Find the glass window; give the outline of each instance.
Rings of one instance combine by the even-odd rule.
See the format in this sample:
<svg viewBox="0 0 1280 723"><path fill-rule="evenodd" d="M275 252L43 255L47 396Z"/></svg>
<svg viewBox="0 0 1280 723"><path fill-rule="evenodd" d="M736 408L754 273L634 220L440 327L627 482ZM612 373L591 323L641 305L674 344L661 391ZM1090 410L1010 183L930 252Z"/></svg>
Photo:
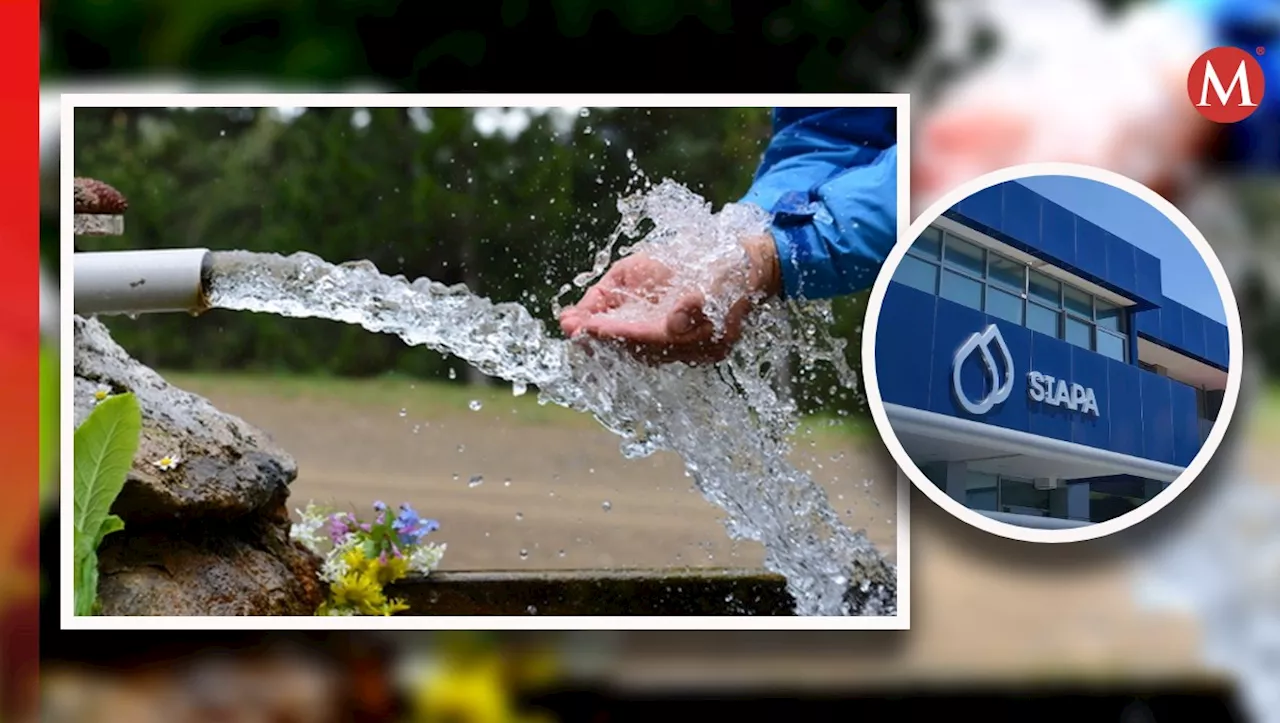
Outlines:
<svg viewBox="0 0 1280 723"><path fill-rule="evenodd" d="M998 476L969 471L966 476L966 506L971 509L978 510L996 511L998 507Z"/></svg>
<svg viewBox="0 0 1280 723"><path fill-rule="evenodd" d="M912 245L909 249L912 253L936 259L940 257L942 238L942 231L935 227L929 226Z"/></svg>
<svg viewBox="0 0 1280 723"><path fill-rule="evenodd" d="M984 274L985 268L985 250L978 246L950 235L947 235L944 261L954 267L963 269L981 278Z"/></svg>
<svg viewBox="0 0 1280 723"><path fill-rule="evenodd" d="M1093 349L1092 336L1092 324L1081 321L1069 315L1067 315L1065 325L1065 340L1074 345L1091 350Z"/></svg>
<svg viewBox="0 0 1280 723"><path fill-rule="evenodd" d="M1014 478L1000 477L1000 506L1003 511L1024 514L1034 514L1047 515L1050 509L1050 496L1048 490L1037 490L1031 481Z"/></svg>
<svg viewBox="0 0 1280 723"><path fill-rule="evenodd" d="M1120 307L1110 303L1101 299L1095 299L1098 327L1108 329L1119 332L1125 332L1123 323L1124 319L1124 310Z"/></svg>
<svg viewBox="0 0 1280 723"><path fill-rule="evenodd" d="M904 257L893 276L893 280L933 295L937 295L938 266L908 255Z"/></svg>
<svg viewBox="0 0 1280 723"><path fill-rule="evenodd" d="M1107 332L1100 327L1097 332L1097 351L1104 355L1122 362L1126 360L1127 356L1126 349L1128 338Z"/></svg>
<svg viewBox="0 0 1280 723"><path fill-rule="evenodd" d="M1055 309L1061 305L1060 292L1061 283L1042 273L1032 270L1029 273L1029 282L1028 286L1029 298L1037 300Z"/></svg>
<svg viewBox="0 0 1280 723"><path fill-rule="evenodd" d="M1006 292L994 287L988 287L986 291L986 312L992 315L1019 325L1023 325L1023 301L1020 295L1016 295Z"/></svg>
<svg viewBox="0 0 1280 723"><path fill-rule="evenodd" d="M1063 296L1064 306L1068 311L1081 317L1087 319L1093 319L1092 296L1087 293L1074 288L1070 286L1064 286L1064 292Z"/></svg>
<svg viewBox="0 0 1280 723"><path fill-rule="evenodd" d="M991 253L990 258L988 275L991 281L1007 287L1021 295L1024 289L1026 268L1023 263Z"/></svg>
<svg viewBox="0 0 1280 723"><path fill-rule="evenodd" d="M982 297L983 287L981 283L954 271L944 270L943 272L940 295L944 298L978 310L982 310Z"/></svg>
<svg viewBox="0 0 1280 723"><path fill-rule="evenodd" d="M1032 330L1059 339L1059 320L1060 312L1055 309L1051 309L1029 301L1026 311L1026 326Z"/></svg>

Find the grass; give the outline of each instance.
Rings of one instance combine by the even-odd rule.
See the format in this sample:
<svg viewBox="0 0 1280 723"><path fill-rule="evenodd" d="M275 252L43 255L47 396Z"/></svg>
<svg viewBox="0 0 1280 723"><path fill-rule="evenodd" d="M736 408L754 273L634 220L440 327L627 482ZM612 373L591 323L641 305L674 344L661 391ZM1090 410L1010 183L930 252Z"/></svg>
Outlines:
<svg viewBox="0 0 1280 723"><path fill-rule="evenodd" d="M509 386L473 387L460 384L418 380L398 375L364 379L250 372L165 372L163 376L178 386L206 396L227 393L251 396L329 400L353 405L405 409L418 416L440 417L468 413L471 401L478 401L487 408L511 409L516 420L532 424L551 424L590 429L597 423L588 416L553 405L538 405L534 390L515 398ZM874 439L877 433L869 418L820 414L807 417L800 423L800 432L821 440ZM1266 387L1249 423L1251 435L1263 439L1273 439L1280 435L1280 381Z"/></svg>
<svg viewBox="0 0 1280 723"><path fill-rule="evenodd" d="M177 386L205 396L228 394L270 398L321 400L366 407L401 408L418 417L441 417L470 413L471 402L478 401L486 408L511 409L515 421L533 424L550 424L582 428L596 427L597 423L589 416L550 404L539 405L534 389L517 398L508 385L480 387L437 381L426 381L395 375L359 379L327 376L249 372L161 372L166 379ZM821 441L873 438L876 430L869 419L828 415L813 415L802 420L799 431Z"/></svg>

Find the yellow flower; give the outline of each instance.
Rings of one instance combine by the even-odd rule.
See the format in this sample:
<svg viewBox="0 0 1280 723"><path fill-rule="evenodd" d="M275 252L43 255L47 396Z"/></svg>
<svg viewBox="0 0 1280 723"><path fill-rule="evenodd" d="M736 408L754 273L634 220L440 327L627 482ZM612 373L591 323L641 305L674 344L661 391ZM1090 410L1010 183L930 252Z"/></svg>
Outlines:
<svg viewBox="0 0 1280 723"><path fill-rule="evenodd" d="M443 668L425 680L413 695L413 719L415 723L441 723L448 721L459 723L512 723L518 719L512 700L512 694L503 676L502 662L499 656L488 655L481 659L463 663L459 661L446 661Z"/></svg>
<svg viewBox="0 0 1280 723"><path fill-rule="evenodd" d="M389 616L409 610L409 605L401 599L396 598L388 601L385 606L382 614Z"/></svg>
<svg viewBox="0 0 1280 723"><path fill-rule="evenodd" d="M372 561L365 556L362 547L358 545L343 553L343 560L346 564L349 571L353 573L361 573L369 571Z"/></svg>
<svg viewBox="0 0 1280 723"><path fill-rule="evenodd" d="M335 584L331 588L332 599L335 605L340 606L349 605L356 608L365 614L378 614L378 610L387 603L381 586L373 575L366 572L357 572L353 571L344 576Z"/></svg>
<svg viewBox="0 0 1280 723"><path fill-rule="evenodd" d="M384 585L389 584L404 577L407 573L409 569L409 564L408 559L402 556L397 557L393 556L388 558L386 562L379 565L377 572L377 578L380 583Z"/></svg>

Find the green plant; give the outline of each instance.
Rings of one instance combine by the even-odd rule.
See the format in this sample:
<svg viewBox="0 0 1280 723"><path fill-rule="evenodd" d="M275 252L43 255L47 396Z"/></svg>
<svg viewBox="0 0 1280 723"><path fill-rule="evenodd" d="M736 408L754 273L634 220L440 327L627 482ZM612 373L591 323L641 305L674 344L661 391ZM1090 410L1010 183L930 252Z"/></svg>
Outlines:
<svg viewBox="0 0 1280 723"><path fill-rule="evenodd" d="M135 397L131 393L105 397L74 433L74 606L76 615L93 615L97 606L98 564L97 550L106 535L123 529L125 523L117 516L110 513L110 509L122 489L138 447L141 430L141 412Z"/></svg>

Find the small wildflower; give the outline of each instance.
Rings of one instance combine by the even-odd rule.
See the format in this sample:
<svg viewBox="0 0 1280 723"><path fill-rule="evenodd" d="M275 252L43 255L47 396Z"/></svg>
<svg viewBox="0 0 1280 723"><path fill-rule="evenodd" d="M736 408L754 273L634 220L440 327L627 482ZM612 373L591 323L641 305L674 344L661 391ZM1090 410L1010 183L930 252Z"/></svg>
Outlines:
<svg viewBox="0 0 1280 723"><path fill-rule="evenodd" d="M111 387L104 384L99 384L94 389L93 394L94 404L100 403L111 396Z"/></svg>
<svg viewBox="0 0 1280 723"><path fill-rule="evenodd" d="M341 606L349 605L361 611L374 610L380 607L385 601L381 586L373 575L363 572L357 572L353 571L334 584L331 590L334 602Z"/></svg>
<svg viewBox="0 0 1280 723"><path fill-rule="evenodd" d="M341 545L348 537L352 531L352 518L346 513L335 513L328 518L327 522L331 542L336 546Z"/></svg>
<svg viewBox="0 0 1280 723"><path fill-rule="evenodd" d="M321 547L324 537L321 532L326 519L323 513L316 508L314 504L309 504L305 510L297 510L301 520L290 527L290 538L300 543L313 553L320 554Z"/></svg>
<svg viewBox="0 0 1280 723"><path fill-rule="evenodd" d="M169 471L175 469L181 462L180 458L176 455L167 455L152 463L162 471Z"/></svg>
<svg viewBox="0 0 1280 723"><path fill-rule="evenodd" d="M410 570L410 563L408 558L400 556L390 558L380 565L377 571L377 577L379 582L383 585L391 584L403 578Z"/></svg>
<svg viewBox="0 0 1280 723"><path fill-rule="evenodd" d="M439 528L439 523L434 520L423 520L409 504L403 504L400 509L400 513L391 526L398 534L400 544L406 547L419 544L424 536Z"/></svg>
<svg viewBox="0 0 1280 723"><path fill-rule="evenodd" d="M441 543L437 544L427 544L416 547L410 554L408 561L409 567L413 572L424 575L428 574L438 566L446 550L446 544Z"/></svg>

